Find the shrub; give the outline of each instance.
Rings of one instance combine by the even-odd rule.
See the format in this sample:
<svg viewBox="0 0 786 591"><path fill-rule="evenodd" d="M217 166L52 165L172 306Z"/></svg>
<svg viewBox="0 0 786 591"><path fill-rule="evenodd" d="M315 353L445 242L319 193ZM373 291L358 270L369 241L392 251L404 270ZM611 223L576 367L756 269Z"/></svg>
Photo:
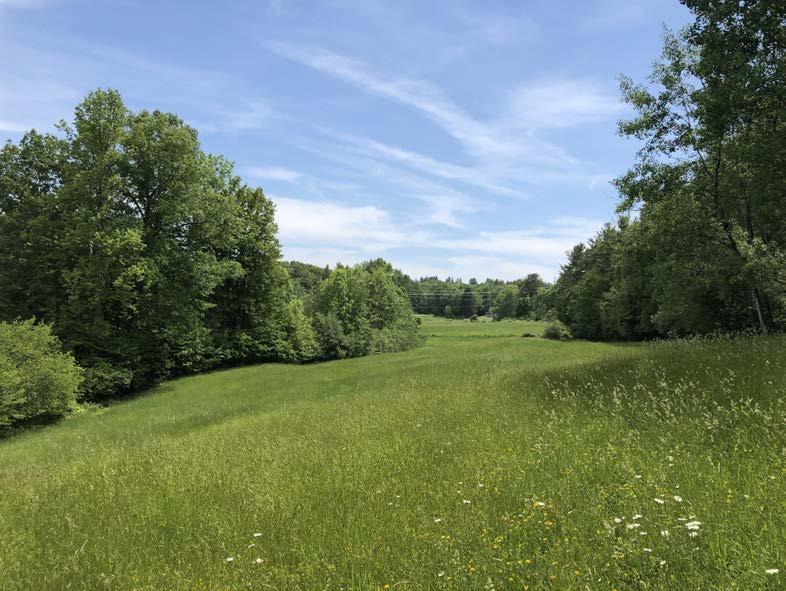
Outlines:
<svg viewBox="0 0 786 591"><path fill-rule="evenodd" d="M551 322L545 329L543 333L544 338L555 340L569 340L573 338L570 330L563 322L556 320L558 321Z"/></svg>
<svg viewBox="0 0 786 591"><path fill-rule="evenodd" d="M479 321L478 320L478 316L477 314L473 314L470 318L470 321L475 322Z"/></svg>
<svg viewBox="0 0 786 591"><path fill-rule="evenodd" d="M72 355L62 352L59 340L53 335L49 326L42 324L36 325L32 320L0 323L0 428L31 420L62 417L75 403L76 397L83 380L83 371L76 364Z"/></svg>

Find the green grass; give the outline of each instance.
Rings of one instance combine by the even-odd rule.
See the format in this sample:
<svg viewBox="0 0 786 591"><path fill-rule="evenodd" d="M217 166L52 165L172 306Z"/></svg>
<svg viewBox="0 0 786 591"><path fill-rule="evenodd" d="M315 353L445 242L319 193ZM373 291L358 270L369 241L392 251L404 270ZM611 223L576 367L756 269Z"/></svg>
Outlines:
<svg viewBox="0 0 786 591"><path fill-rule="evenodd" d="M625 346L582 342L563 343L519 336L540 329L529 322L475 323L424 318L422 332L429 336L424 346L410 352L306 366L263 365L173 381L139 398L0 442L0 589L605 589L783 589L786 566L786 475L783 468L786 425L786 338L774 337Z"/></svg>

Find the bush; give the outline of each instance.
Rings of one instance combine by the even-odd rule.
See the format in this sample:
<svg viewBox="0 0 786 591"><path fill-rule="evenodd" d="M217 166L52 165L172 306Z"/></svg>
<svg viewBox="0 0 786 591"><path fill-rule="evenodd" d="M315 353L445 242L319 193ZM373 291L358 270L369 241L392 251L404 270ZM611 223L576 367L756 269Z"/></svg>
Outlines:
<svg viewBox="0 0 786 591"><path fill-rule="evenodd" d="M61 417L75 404L76 396L83 381L83 373L70 354L62 352L59 340L52 333L49 325L35 324L32 320L9 323L0 323L0 429L25 421Z"/></svg>
<svg viewBox="0 0 786 591"><path fill-rule="evenodd" d="M570 330L563 322L556 320L558 321L551 322L545 329L543 333L544 338L555 340L569 340L573 338Z"/></svg>
<svg viewBox="0 0 786 591"><path fill-rule="evenodd" d="M470 321L475 322L479 321L478 320L478 316L477 314L473 314L470 318Z"/></svg>

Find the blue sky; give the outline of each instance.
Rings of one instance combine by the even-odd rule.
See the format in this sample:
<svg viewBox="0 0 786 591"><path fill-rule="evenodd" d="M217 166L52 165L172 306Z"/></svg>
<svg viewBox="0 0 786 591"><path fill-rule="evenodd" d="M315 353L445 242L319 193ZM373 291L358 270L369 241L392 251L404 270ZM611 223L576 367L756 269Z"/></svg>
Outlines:
<svg viewBox="0 0 786 591"><path fill-rule="evenodd" d="M0 0L0 140L17 139L25 129L52 130L53 121L70 118L76 103L93 88L112 87L120 90L129 107L174 111L198 129L204 149L227 156L247 183L261 186L274 201L285 258L320 264L351 263L382 256L414 277L425 275L512 279L535 271L552 280L573 243L586 240L613 214L617 196L608 182L631 165L637 145L616 136L616 121L627 115L618 98L617 77L623 73L642 81L660 50L662 24L675 28L688 23L689 13L674 0L496 1L266 0L241 2L109 0Z"/></svg>

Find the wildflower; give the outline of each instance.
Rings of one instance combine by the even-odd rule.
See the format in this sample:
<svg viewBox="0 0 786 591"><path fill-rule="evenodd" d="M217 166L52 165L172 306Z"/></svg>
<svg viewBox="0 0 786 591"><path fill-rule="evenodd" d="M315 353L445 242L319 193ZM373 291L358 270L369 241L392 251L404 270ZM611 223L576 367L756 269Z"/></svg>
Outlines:
<svg viewBox="0 0 786 591"><path fill-rule="evenodd" d="M669 532L666 528L666 530L662 530L660 531L660 535L664 537L668 537L669 536Z"/></svg>
<svg viewBox="0 0 786 591"><path fill-rule="evenodd" d="M631 518L634 520L640 519L643 516L640 514L636 514Z"/></svg>
<svg viewBox="0 0 786 591"><path fill-rule="evenodd" d="M699 535L697 531L690 531L689 533L689 537L693 538Z"/></svg>
<svg viewBox="0 0 786 591"><path fill-rule="evenodd" d="M533 503L534 508L535 507L545 507L545 503L541 501L537 501Z"/></svg>
<svg viewBox="0 0 786 591"><path fill-rule="evenodd" d="M640 527L640 524L638 523L628 523L626 527L631 530Z"/></svg>
<svg viewBox="0 0 786 591"><path fill-rule="evenodd" d="M673 497L674 501L678 502L679 503L683 501L682 497L678 495L674 495Z"/></svg>
<svg viewBox="0 0 786 591"><path fill-rule="evenodd" d="M445 571L441 571L436 575L439 577L443 577L445 573L443 572Z"/></svg>
<svg viewBox="0 0 786 591"><path fill-rule="evenodd" d="M232 562L234 559L234 557L227 557L226 560L227 563Z"/></svg>
<svg viewBox="0 0 786 591"><path fill-rule="evenodd" d="M466 499L464 499L463 502L463 504L471 504L471 501Z"/></svg>
<svg viewBox="0 0 786 591"><path fill-rule="evenodd" d="M661 560L659 563L660 566L664 566L666 563L666 561L665 560Z"/></svg>
<svg viewBox="0 0 786 591"><path fill-rule="evenodd" d="M768 575L778 574L779 573L779 569L777 568L771 568L773 569L768 569L764 572Z"/></svg>
<svg viewBox="0 0 786 591"><path fill-rule="evenodd" d="M614 520L614 522L618 524L622 522L622 519L617 517L615 517Z"/></svg>
<svg viewBox="0 0 786 591"><path fill-rule="evenodd" d="M653 551L653 549L649 548L643 548L643 551L648 553L652 553Z"/></svg>
<svg viewBox="0 0 786 591"><path fill-rule="evenodd" d="M636 479L641 479L642 477L642 476L638 474L633 477Z"/></svg>
<svg viewBox="0 0 786 591"><path fill-rule="evenodd" d="M654 498L654 502L655 502L662 505L663 504L665 503L665 500L660 498Z"/></svg>
<svg viewBox="0 0 786 591"><path fill-rule="evenodd" d="M441 523L442 521L442 519L440 518L435 518L434 521L434 523Z"/></svg>
<svg viewBox="0 0 786 591"><path fill-rule="evenodd" d="M262 535L262 533L253 533L253 537L261 537Z"/></svg>
<svg viewBox="0 0 786 591"><path fill-rule="evenodd" d="M249 548L255 547L256 544L252 543L253 544L249 544L248 547Z"/></svg>
<svg viewBox="0 0 786 591"><path fill-rule="evenodd" d="M688 530L692 530L693 531L697 530L700 528L701 522L697 521L691 521L687 523L686 522L685 526Z"/></svg>
<svg viewBox="0 0 786 591"><path fill-rule="evenodd" d="M263 559L258 557L255 561L256 564L261 564L263 563Z"/></svg>

